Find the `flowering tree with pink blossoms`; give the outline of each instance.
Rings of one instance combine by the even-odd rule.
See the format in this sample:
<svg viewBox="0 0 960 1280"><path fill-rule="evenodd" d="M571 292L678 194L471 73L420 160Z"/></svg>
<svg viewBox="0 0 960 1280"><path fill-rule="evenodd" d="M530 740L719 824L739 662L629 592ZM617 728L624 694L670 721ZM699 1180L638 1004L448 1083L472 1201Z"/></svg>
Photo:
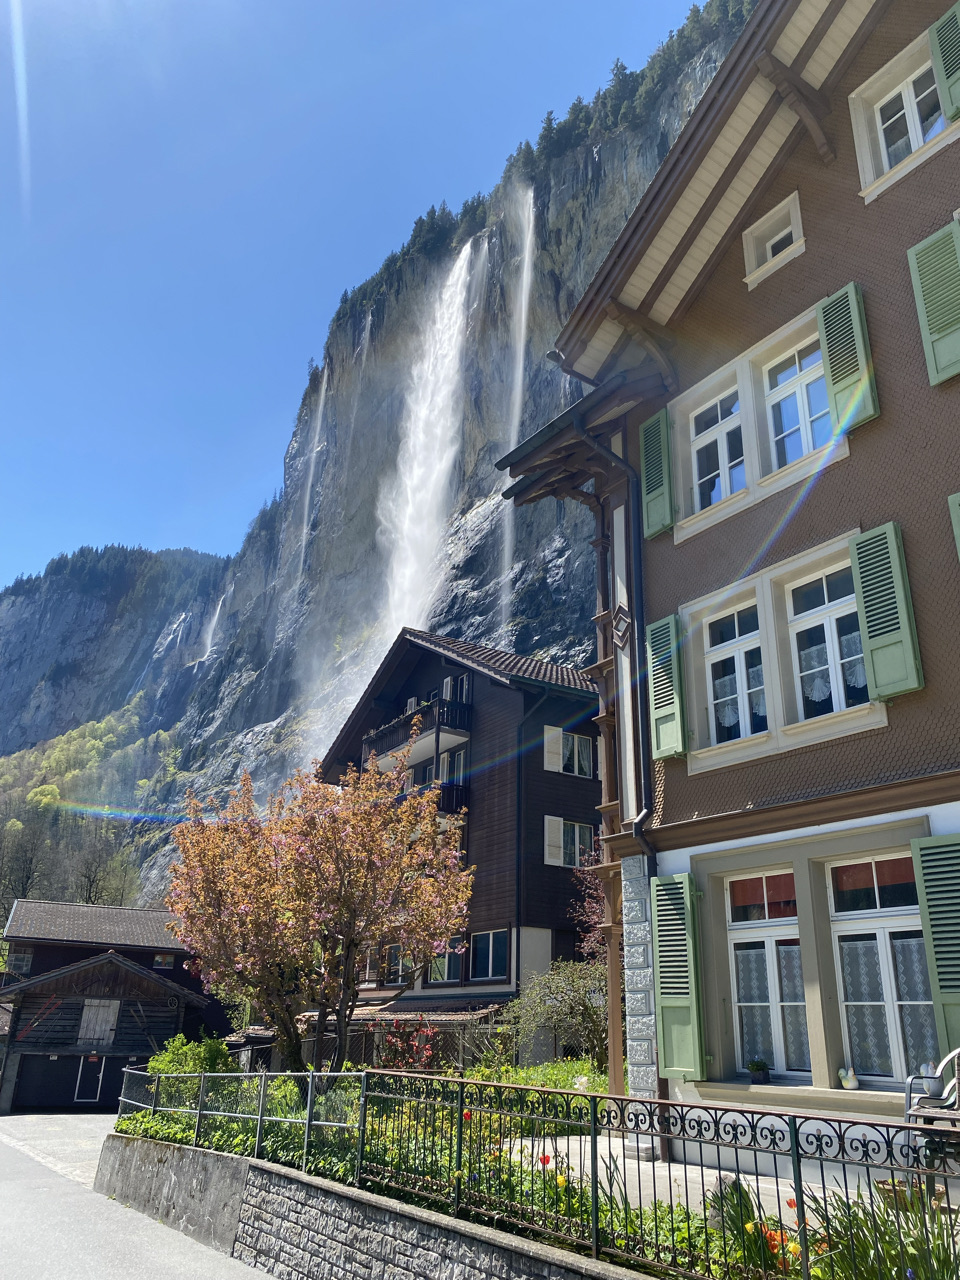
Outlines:
<svg viewBox="0 0 960 1280"><path fill-rule="evenodd" d="M209 817L195 796L189 796L188 820L173 831L178 854L167 904L176 918L175 933L198 959L204 984L251 1003L276 1029L280 1051L288 1070L305 1070L296 1016L308 1008L318 1010L317 1046L333 1031L337 1046L330 1056L329 1071L341 1069L347 1048L347 1029L357 1002L360 965L370 947L398 944L414 975L448 946L449 939L464 932L473 871L462 866L459 819L438 814L439 787L401 797L408 751L403 753L392 771L381 773L374 758L362 773L351 767L338 787L323 782L317 762L311 772L297 771L259 813L248 774L225 809L212 804Z"/></svg>

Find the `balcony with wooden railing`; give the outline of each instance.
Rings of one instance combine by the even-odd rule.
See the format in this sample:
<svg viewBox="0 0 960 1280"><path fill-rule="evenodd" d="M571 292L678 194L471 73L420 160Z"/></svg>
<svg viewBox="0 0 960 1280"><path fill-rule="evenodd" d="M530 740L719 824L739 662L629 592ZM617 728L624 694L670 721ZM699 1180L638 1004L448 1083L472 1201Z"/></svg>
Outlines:
<svg viewBox="0 0 960 1280"><path fill-rule="evenodd" d="M466 703L443 699L434 699L365 734L362 747L364 764L371 753L375 753L384 771L393 768L397 753L408 745L414 719L420 716L420 732L407 763L410 768L433 756L462 746L469 738L472 716L472 706Z"/></svg>

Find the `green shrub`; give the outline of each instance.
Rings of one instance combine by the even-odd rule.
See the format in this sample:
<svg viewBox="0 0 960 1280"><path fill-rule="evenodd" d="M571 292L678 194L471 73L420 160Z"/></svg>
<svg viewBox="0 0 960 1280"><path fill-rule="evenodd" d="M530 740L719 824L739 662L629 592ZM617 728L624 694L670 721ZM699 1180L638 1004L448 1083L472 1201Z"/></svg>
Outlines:
<svg viewBox="0 0 960 1280"><path fill-rule="evenodd" d="M230 1054L223 1039L204 1038L199 1041L188 1041L181 1032L166 1042L162 1050L152 1056L148 1061L147 1070L150 1074L189 1074L238 1072L239 1068L237 1062Z"/></svg>

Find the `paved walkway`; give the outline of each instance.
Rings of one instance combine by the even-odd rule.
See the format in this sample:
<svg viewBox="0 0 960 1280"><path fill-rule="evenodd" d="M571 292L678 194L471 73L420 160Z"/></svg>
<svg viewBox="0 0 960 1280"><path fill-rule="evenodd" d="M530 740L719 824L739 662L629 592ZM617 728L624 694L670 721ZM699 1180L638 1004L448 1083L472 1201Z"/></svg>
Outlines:
<svg viewBox="0 0 960 1280"><path fill-rule="evenodd" d="M25 1115L0 1118L0 1217L3 1227L0 1275L26 1280L50 1280L57 1276L69 1276L71 1280L203 1280L244 1280L254 1274L250 1268L90 1189L101 1142L113 1124L113 1116L85 1115Z"/></svg>

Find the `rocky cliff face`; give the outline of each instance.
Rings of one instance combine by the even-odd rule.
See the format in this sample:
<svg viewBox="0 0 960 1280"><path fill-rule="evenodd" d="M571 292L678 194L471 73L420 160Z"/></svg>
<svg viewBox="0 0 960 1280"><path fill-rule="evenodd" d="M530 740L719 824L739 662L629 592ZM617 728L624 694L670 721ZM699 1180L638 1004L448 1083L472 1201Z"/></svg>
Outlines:
<svg viewBox="0 0 960 1280"><path fill-rule="evenodd" d="M407 261L367 308L342 308L330 329L322 366L312 371L286 455L282 497L258 516L239 555L209 573L190 599L133 626L95 596L82 597L49 574L32 590L0 598L0 750L59 733L144 689L153 727L176 725L180 773L154 787L152 805L174 804L189 783L202 792L222 789L248 767L264 792L292 766L322 752L403 623L574 663L590 661L594 604L592 517L572 502L521 509L509 531L495 462L518 436L524 438L582 395L582 388L544 358L569 311L595 271L712 76L725 49L713 44L685 69L642 129L622 128L597 147L583 146L555 160L537 179L531 198L521 182L505 181L489 198L485 229L455 253ZM397 609L397 582L410 580L424 589L406 617ZM167 859L158 852L145 867L146 892L157 891ZM58 684L56 663L71 667Z"/></svg>

